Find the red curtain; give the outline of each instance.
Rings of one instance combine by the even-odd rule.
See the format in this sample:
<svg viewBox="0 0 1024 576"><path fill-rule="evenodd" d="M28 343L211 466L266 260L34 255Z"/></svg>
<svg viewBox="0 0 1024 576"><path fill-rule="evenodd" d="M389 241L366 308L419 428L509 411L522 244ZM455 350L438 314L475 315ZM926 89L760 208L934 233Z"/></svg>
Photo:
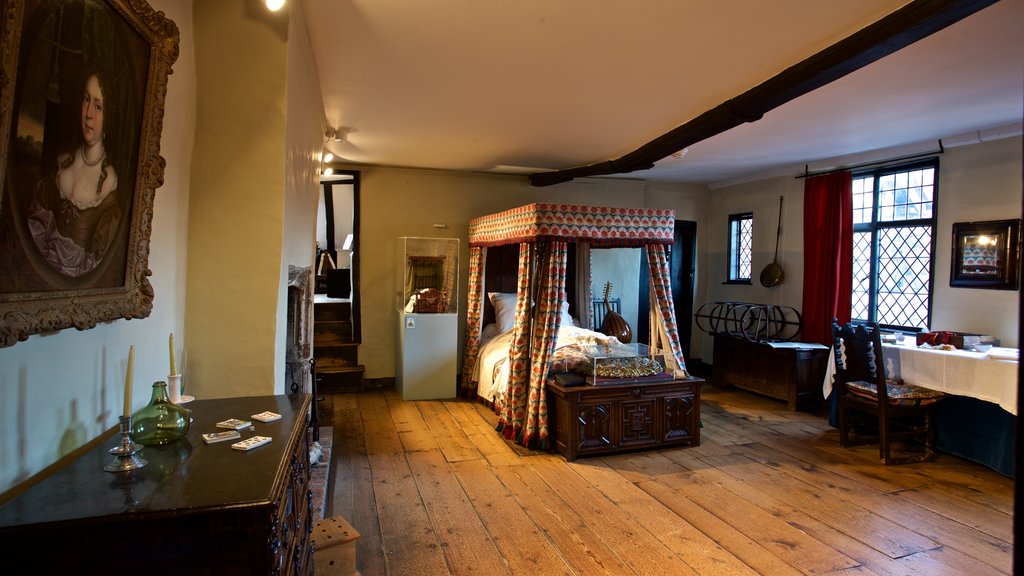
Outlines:
<svg viewBox="0 0 1024 576"><path fill-rule="evenodd" d="M831 319L836 316L841 323L849 322L851 309L853 220L852 215L852 176L850 172L837 172L805 180L804 201L804 237L803 334L800 340L831 345Z"/></svg>

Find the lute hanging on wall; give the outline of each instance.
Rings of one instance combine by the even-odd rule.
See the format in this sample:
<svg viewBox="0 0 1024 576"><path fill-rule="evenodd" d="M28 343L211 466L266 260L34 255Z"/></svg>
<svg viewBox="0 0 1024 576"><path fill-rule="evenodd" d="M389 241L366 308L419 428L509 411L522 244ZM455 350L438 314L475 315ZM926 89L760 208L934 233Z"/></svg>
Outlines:
<svg viewBox="0 0 1024 576"><path fill-rule="evenodd" d="M612 310L609 299L612 287L612 282L607 282L605 286L604 303L606 311L604 319L600 328L600 332L609 336L613 336L623 343L630 343L632 338L631 330L628 324L621 315Z"/></svg>

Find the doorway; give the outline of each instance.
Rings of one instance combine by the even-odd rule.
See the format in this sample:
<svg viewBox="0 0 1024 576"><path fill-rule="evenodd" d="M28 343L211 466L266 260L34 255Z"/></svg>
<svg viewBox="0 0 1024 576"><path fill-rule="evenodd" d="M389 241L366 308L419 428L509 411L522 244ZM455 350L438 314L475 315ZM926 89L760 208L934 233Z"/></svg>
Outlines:
<svg viewBox="0 0 1024 576"><path fill-rule="evenodd" d="M322 193L318 209L317 224L316 293L321 299L325 296L350 301L351 307L352 342L361 342L359 278L359 243L360 233L359 213L360 175L355 171L340 171L321 178ZM334 276L334 282L329 284L327 272L332 269L338 271Z"/></svg>
<svg viewBox="0 0 1024 576"><path fill-rule="evenodd" d="M684 359L690 362L693 305L696 253L696 222L676 220L674 228L674 243L669 248L669 259L675 317ZM637 341L648 344L650 328L649 315L649 270L645 262L640 268L637 329Z"/></svg>

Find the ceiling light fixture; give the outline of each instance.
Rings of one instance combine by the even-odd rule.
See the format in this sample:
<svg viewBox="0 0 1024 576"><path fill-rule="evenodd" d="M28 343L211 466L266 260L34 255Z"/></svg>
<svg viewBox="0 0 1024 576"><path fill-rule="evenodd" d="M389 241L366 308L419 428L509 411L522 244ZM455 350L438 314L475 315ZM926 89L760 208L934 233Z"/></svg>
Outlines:
<svg viewBox="0 0 1024 576"><path fill-rule="evenodd" d="M325 136L328 140L332 140L336 142L340 142L345 141L346 132L344 129L338 130L332 127L328 127L325 131Z"/></svg>
<svg viewBox="0 0 1024 576"><path fill-rule="evenodd" d="M329 176L333 174L333 168L328 167L322 171L322 175L327 176Z"/></svg>
<svg viewBox="0 0 1024 576"><path fill-rule="evenodd" d="M353 130L352 128L342 127L336 129L332 127L327 127L324 132L325 136L328 141L343 142L348 142L348 136Z"/></svg>
<svg viewBox="0 0 1024 576"><path fill-rule="evenodd" d="M331 152L327 152L324 156L323 158L323 162L328 163L329 163L334 160L334 156Z"/></svg>
<svg viewBox="0 0 1024 576"><path fill-rule="evenodd" d="M285 4L285 0L265 0L265 4L268 9L273 12L280 10Z"/></svg>

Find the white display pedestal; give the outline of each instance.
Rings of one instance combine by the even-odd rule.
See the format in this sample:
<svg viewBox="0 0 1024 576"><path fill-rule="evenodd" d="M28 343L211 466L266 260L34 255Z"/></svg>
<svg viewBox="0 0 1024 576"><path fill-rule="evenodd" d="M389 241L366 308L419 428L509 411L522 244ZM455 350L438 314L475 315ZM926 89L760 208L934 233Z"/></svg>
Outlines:
<svg viewBox="0 0 1024 576"><path fill-rule="evenodd" d="M396 387L404 400L447 399L456 397L457 353L457 314L428 314L398 313L398 354L396 360Z"/></svg>

